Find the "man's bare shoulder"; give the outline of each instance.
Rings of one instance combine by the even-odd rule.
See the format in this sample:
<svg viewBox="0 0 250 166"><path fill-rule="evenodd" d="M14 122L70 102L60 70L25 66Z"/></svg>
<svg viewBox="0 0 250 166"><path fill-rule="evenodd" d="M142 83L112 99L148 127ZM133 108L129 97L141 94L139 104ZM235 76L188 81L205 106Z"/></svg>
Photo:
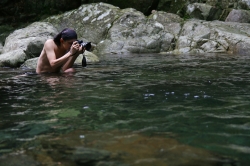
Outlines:
<svg viewBox="0 0 250 166"><path fill-rule="evenodd" d="M45 45L54 45L55 44L53 40L54 39L48 39L47 41L46 39Z"/></svg>
<svg viewBox="0 0 250 166"><path fill-rule="evenodd" d="M50 49L55 47L56 46L53 40L54 39L48 39L45 43L44 45L45 49Z"/></svg>

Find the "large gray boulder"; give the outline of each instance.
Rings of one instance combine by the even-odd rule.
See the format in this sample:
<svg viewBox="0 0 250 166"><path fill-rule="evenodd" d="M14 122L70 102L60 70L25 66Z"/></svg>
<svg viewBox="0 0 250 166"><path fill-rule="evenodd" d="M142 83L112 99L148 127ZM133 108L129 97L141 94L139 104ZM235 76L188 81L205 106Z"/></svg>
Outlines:
<svg viewBox="0 0 250 166"><path fill-rule="evenodd" d="M237 10L233 9L229 14L226 19L225 21L228 22L233 22L246 23L250 23L250 11L246 10Z"/></svg>
<svg viewBox="0 0 250 166"><path fill-rule="evenodd" d="M17 30L10 34L6 39L5 44L2 50L3 55L2 53L0 56L0 66L6 66L17 67L28 59L39 56L41 51L43 47L44 42L49 38L53 38L53 37L57 32L55 28L49 23L43 22L36 22L24 28Z"/></svg>
<svg viewBox="0 0 250 166"><path fill-rule="evenodd" d="M12 33L6 38L4 47L3 48L3 53L5 53L18 49L22 49L29 54L34 57L39 56L44 43L48 38L53 38L56 33L57 35L57 31L50 23L44 22L36 22L24 28L17 30Z"/></svg>
<svg viewBox="0 0 250 166"><path fill-rule="evenodd" d="M17 49L3 54L0 54L0 67L3 66L13 67L17 67L21 65L23 63L24 63L27 58L26 59L26 55L25 52L21 49Z"/></svg>
<svg viewBox="0 0 250 166"><path fill-rule="evenodd" d="M119 16L120 9L117 7L104 3L100 3L96 4L81 5L78 9L67 12L63 14L50 17L45 20L46 22L50 22L57 30L59 32L63 29L67 27L70 27L76 30L78 34L78 38L83 40L86 41L90 41L94 43L97 43L106 38L107 33L111 27L113 23Z"/></svg>
<svg viewBox="0 0 250 166"><path fill-rule="evenodd" d="M142 13L132 8L124 9L120 9L111 5L103 3L83 5L78 9L56 16L44 20L49 22L55 26L58 31L66 27L73 27L77 30L79 37L85 41L90 41L97 44L96 50L93 52L97 54L112 53L143 53L160 52L161 50L168 51L172 41L174 40L174 36L179 32L175 28L180 26L180 22L183 21L179 16L172 14L168 14L165 12L160 12L160 14L153 14L154 16L147 17ZM154 19L158 15L162 15L161 23ZM172 20L174 17L177 18L172 25L168 19ZM164 26L163 24L169 24Z"/></svg>
<svg viewBox="0 0 250 166"><path fill-rule="evenodd" d="M179 16L172 14L164 12L160 12L154 11L153 14L146 18L142 13L138 12L133 9L125 9L121 11L123 13L113 24L108 33L106 40L100 42L97 46L97 51L104 53L152 53L164 51L168 51L172 50L172 46L174 43L176 37L181 29L181 23L184 21Z"/></svg>
<svg viewBox="0 0 250 166"><path fill-rule="evenodd" d="M97 46L97 51L104 53L141 53L160 52L161 48L161 44L163 44L161 38L165 38L165 40L170 40L169 43L173 39L173 35L166 36L166 32L164 32L164 27L161 23L157 22L152 19L148 20L142 13L130 8L131 9L125 9L121 11L123 13L118 19L114 21L113 25L108 32L106 40L100 42ZM170 37L170 39L166 38Z"/></svg>
<svg viewBox="0 0 250 166"><path fill-rule="evenodd" d="M178 39L176 43L176 49L168 53L180 54L187 53L229 53L243 55L249 55L250 51L250 24L241 24L233 22L227 22L216 21L210 22L198 20L188 20L183 26L182 30Z"/></svg>

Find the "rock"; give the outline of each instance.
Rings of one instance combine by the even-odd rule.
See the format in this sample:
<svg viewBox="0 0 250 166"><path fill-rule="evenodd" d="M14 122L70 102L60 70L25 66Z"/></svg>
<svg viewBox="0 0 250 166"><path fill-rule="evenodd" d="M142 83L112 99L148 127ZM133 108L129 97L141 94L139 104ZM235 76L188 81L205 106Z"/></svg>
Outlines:
<svg viewBox="0 0 250 166"><path fill-rule="evenodd" d="M43 47L44 43L48 38L52 38L56 33L56 29L50 24L45 22L36 22L24 28L17 30L10 34L6 39L5 44L2 51L3 54L0 57L1 66L2 65L7 66L17 67L25 61L25 60L39 56Z"/></svg>
<svg viewBox="0 0 250 166"><path fill-rule="evenodd" d="M13 155L9 154L11 155L4 155L0 157L0 166L38 166L42 164L36 161L32 158L29 156L22 154L11 154Z"/></svg>
<svg viewBox="0 0 250 166"><path fill-rule="evenodd" d="M227 17L225 21L228 22L233 22L246 23L250 23L250 11L244 10L235 10L235 9L231 11Z"/></svg>
<svg viewBox="0 0 250 166"><path fill-rule="evenodd" d="M120 11L123 13L113 24L108 33L106 40L102 41L97 44L97 51L104 53L150 53L170 50L175 36L181 28L179 21L182 21L182 19L176 15L170 14L165 13L167 12L156 12L148 18L144 16L141 12L138 12L133 9L127 9ZM174 22L170 23L172 19ZM163 22L167 20L167 22Z"/></svg>
<svg viewBox="0 0 250 166"><path fill-rule="evenodd" d="M190 4L187 6L187 10L186 12L189 16L189 17L198 19L211 21L212 20L219 20L220 18L221 13L222 15L222 10L219 8L214 7L207 4L199 3L192 3L194 4Z"/></svg>
<svg viewBox="0 0 250 166"><path fill-rule="evenodd" d="M163 12L164 11L156 11L149 16L149 20L152 20L161 24L164 26L164 30L169 33L174 35L175 37L178 36L182 27L181 25L185 22L184 21L182 18L175 14Z"/></svg>
<svg viewBox="0 0 250 166"><path fill-rule="evenodd" d="M23 68L34 69L35 70L37 66L38 57L34 58L32 58L25 61L21 66Z"/></svg>
<svg viewBox="0 0 250 166"><path fill-rule="evenodd" d="M177 54L184 53L189 53L191 50L196 49L201 49L200 46L206 42L210 37L210 28L204 24L203 23L202 21L195 20L191 20L189 21L188 21L183 25L182 30L178 39L177 40L176 45L176 49L175 51L169 53L179 53Z"/></svg>
<svg viewBox="0 0 250 166"><path fill-rule="evenodd" d="M248 10L250 9L250 1L248 0L239 0L238 4L239 2L239 9Z"/></svg>
<svg viewBox="0 0 250 166"><path fill-rule="evenodd" d="M3 49L3 53L4 53L18 49L21 49L26 52L27 56L29 53L30 55L35 57L39 56L41 51L43 47L44 42L49 38L53 38L54 36L57 32L55 28L50 24L45 22L36 22L24 28L17 30L10 34L6 39L5 44Z"/></svg>
<svg viewBox="0 0 250 166"><path fill-rule="evenodd" d="M131 166L129 164L119 163L121 162L107 161L102 161L98 162L95 166Z"/></svg>
<svg viewBox="0 0 250 166"><path fill-rule="evenodd" d="M211 5L211 6L215 6L219 7L223 9L231 8L235 7L235 9L238 5L239 0L206 0L206 2L204 3Z"/></svg>
<svg viewBox="0 0 250 166"><path fill-rule="evenodd" d="M94 53L87 51L85 51L84 54L85 58L86 56L87 63L94 63L99 62L99 60L98 55L97 57ZM81 64L82 63L82 59L83 55L79 55L75 62L77 64Z"/></svg>
<svg viewBox="0 0 250 166"><path fill-rule="evenodd" d="M213 33L211 35L211 39L215 40L219 44L217 50L223 47L226 49L223 51L227 50L227 53L230 53L242 55L249 55L250 53L250 40L249 35L250 37L250 25L248 24L241 24L234 22L226 22L228 23L222 22L213 22L211 25Z"/></svg>
<svg viewBox="0 0 250 166"><path fill-rule="evenodd" d="M0 57L0 62L1 66L18 66L23 62L28 59L39 56L45 41L53 36L66 27L73 27L77 32L80 39L91 42L96 46L92 53L86 52L87 62L99 62L97 55L114 53L118 54L123 53L173 53L177 54L184 53L199 53L216 52L240 54L248 54L250 45L249 38L250 34L250 30L249 24L231 22L213 21L212 22L194 19L186 20L182 19L178 15L161 11L154 10L151 15L147 17L142 13L132 8L120 9L112 5L101 3L96 4L82 5L77 9L60 15L47 18L44 22L37 22L25 28L15 31L7 38L3 49L3 53ZM208 19L211 6L196 7L200 9L200 13L204 18ZM247 22L248 17L244 14L240 21ZM79 57L76 63L81 63L82 57ZM27 65L34 69L35 64ZM248 13L248 11L240 10L243 13ZM21 58L18 60L14 59L13 57ZM20 51L13 52L15 49Z"/></svg>
<svg viewBox="0 0 250 166"><path fill-rule="evenodd" d="M91 148L80 147L76 147L73 151L68 151L68 155L67 156L74 161L79 164L92 164L99 161L103 160L107 160L110 157L111 153L107 151L103 150L99 150Z"/></svg>
<svg viewBox="0 0 250 166"><path fill-rule="evenodd" d="M149 9L156 8L158 4L158 1L160 0L150 0L152 1L144 0L137 1L131 0L125 0L127 1L121 0L91 0L91 3L96 3L105 2L113 5L123 9L127 8L131 8L132 7L137 10L140 11L146 15L152 11ZM88 3L90 2L85 0L84 3Z"/></svg>
<svg viewBox="0 0 250 166"><path fill-rule="evenodd" d="M178 39L176 43L176 49L167 53L179 54L184 53L232 53L242 55L248 55L250 52L250 40L248 36L250 36L250 24L241 24L232 22L224 23L226 22L217 21L209 22L205 21L193 20L188 20L183 26L182 30Z"/></svg>
<svg viewBox="0 0 250 166"><path fill-rule="evenodd" d="M180 13L186 5L190 3L190 0L159 0L159 2L156 9L160 11L163 11L172 13L177 14L177 13L180 14Z"/></svg>
<svg viewBox="0 0 250 166"><path fill-rule="evenodd" d="M18 50L14 50L3 54L0 54L0 65L1 67L5 66L10 67L18 67L23 63L24 63L27 58L26 54L25 53L22 49L16 49Z"/></svg>
<svg viewBox="0 0 250 166"><path fill-rule="evenodd" d="M120 8L111 5L103 3L97 3L99 4L95 4L83 5L78 8L78 9L68 12L65 13L61 15L50 17L45 20L46 21L50 22L56 28L58 32L65 28L66 27L74 27L74 28L77 32L79 40L80 39L86 41L90 41L93 43L97 43L105 39L108 31L111 27L113 23L113 22L119 15Z"/></svg>

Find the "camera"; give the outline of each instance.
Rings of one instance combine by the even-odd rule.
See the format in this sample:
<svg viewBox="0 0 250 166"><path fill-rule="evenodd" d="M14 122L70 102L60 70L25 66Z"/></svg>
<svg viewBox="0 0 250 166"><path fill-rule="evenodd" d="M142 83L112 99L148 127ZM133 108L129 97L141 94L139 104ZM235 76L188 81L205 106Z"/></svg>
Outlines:
<svg viewBox="0 0 250 166"><path fill-rule="evenodd" d="M84 50L90 51L90 50L92 46L91 47L91 42L86 42L86 43L81 40L77 40L78 44L79 44L84 48L86 49ZM82 61L82 66L84 67L88 66L87 65L86 57L84 55Z"/></svg>
<svg viewBox="0 0 250 166"><path fill-rule="evenodd" d="M86 49L84 50L90 51L90 50L92 46L91 47L91 42L84 42L81 40L77 40L78 44L79 44L84 48Z"/></svg>

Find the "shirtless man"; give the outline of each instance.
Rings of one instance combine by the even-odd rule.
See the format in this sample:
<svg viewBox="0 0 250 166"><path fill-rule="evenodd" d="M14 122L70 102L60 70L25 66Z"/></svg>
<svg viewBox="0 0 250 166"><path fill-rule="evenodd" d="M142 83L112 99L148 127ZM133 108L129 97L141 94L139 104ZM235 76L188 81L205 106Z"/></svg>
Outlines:
<svg viewBox="0 0 250 166"><path fill-rule="evenodd" d="M42 51L39 57L37 64L36 72L39 74L44 73L49 73L60 72L60 70L63 72L67 73L71 72L75 72L75 69L73 68L72 67L77 57L85 51L85 49L80 46L76 40L77 40L77 35L75 31L71 29L67 28L63 30L52 39L48 39L45 43Z"/></svg>

